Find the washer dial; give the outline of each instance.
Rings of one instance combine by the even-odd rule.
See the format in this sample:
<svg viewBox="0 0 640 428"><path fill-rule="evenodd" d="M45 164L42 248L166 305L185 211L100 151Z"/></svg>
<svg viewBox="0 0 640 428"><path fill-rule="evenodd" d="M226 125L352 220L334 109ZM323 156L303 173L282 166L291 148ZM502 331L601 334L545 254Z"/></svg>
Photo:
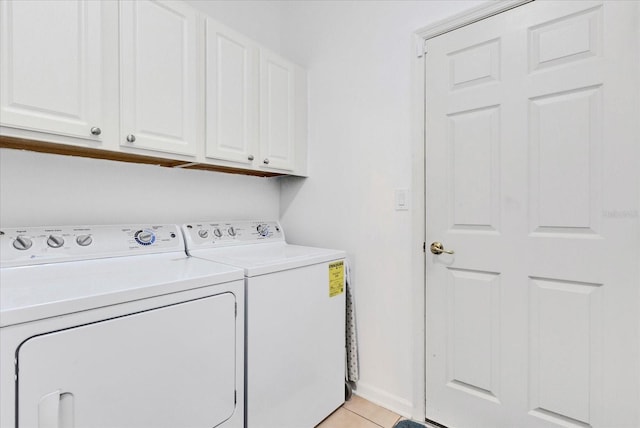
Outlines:
<svg viewBox="0 0 640 428"><path fill-rule="evenodd" d="M92 236L87 234L83 235L81 235L77 236L76 241L76 243L80 246L89 246L92 242Z"/></svg>
<svg viewBox="0 0 640 428"><path fill-rule="evenodd" d="M135 233L134 237L137 243L145 246L153 244L155 242L156 238L155 234L152 231L148 230L139 230Z"/></svg>
<svg viewBox="0 0 640 428"><path fill-rule="evenodd" d="M13 247L17 249L18 250L25 250L29 249L32 245L32 240L26 236L20 235L18 236L17 236L13 243Z"/></svg>
<svg viewBox="0 0 640 428"><path fill-rule="evenodd" d="M209 234L208 230L204 229L202 229L198 231L198 233L199 237L205 239L209 236Z"/></svg>
<svg viewBox="0 0 640 428"><path fill-rule="evenodd" d="M52 248L59 248L63 246L64 245L64 241L63 237L55 235L50 235L47 240L47 245Z"/></svg>
<svg viewBox="0 0 640 428"><path fill-rule="evenodd" d="M257 232L258 232L260 236L267 237L269 234L269 226L266 224L259 224L257 227Z"/></svg>

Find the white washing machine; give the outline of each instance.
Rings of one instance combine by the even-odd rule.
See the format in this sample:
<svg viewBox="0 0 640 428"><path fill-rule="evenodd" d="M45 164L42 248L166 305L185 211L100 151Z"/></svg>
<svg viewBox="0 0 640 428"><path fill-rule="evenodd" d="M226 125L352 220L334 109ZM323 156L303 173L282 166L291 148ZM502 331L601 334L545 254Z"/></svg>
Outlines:
<svg viewBox="0 0 640 428"><path fill-rule="evenodd" d="M176 225L114 226L4 228L0 233L0 428L60 427L125 428L209 428L213 427L240 428L244 426L244 286L242 270L189 257L185 253L183 235Z"/></svg>
<svg viewBox="0 0 640 428"><path fill-rule="evenodd" d="M245 273L246 297L246 420L247 428L313 428L344 402L345 350L345 297L344 252L340 251L292 245L287 244L281 226L276 222L202 222L183 225L188 255L243 268Z"/></svg>

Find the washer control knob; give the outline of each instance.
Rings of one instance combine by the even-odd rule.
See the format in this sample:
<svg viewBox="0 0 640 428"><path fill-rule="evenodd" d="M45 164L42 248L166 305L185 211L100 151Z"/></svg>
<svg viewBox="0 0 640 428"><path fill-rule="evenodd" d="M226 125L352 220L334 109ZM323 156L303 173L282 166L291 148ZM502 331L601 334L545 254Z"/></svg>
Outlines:
<svg viewBox="0 0 640 428"><path fill-rule="evenodd" d="M32 240L26 236L20 235L14 240L13 245L13 247L18 250L25 250L29 249L32 245Z"/></svg>
<svg viewBox="0 0 640 428"><path fill-rule="evenodd" d="M135 233L134 237L137 243L138 243L145 246L150 245L154 243L156 238L154 233L148 230L140 230Z"/></svg>
<svg viewBox="0 0 640 428"><path fill-rule="evenodd" d="M199 237L205 239L209 236L209 232L205 229L202 229L198 231L198 233Z"/></svg>
<svg viewBox="0 0 640 428"><path fill-rule="evenodd" d="M50 235L47 240L47 245L52 248L59 248L63 246L64 245L64 241L63 237L55 235Z"/></svg>
<svg viewBox="0 0 640 428"><path fill-rule="evenodd" d="M87 234L83 235L80 235L76 237L76 243L80 246L84 246L82 247L89 246L92 242L92 236Z"/></svg>
<svg viewBox="0 0 640 428"><path fill-rule="evenodd" d="M269 228L267 224L259 224L257 227L257 231L261 237L262 236L265 237L269 235Z"/></svg>
<svg viewBox="0 0 640 428"><path fill-rule="evenodd" d="M228 234L233 237L236 236L236 231L234 227L232 226L228 228Z"/></svg>
<svg viewBox="0 0 640 428"><path fill-rule="evenodd" d="M221 238L222 236L222 232L219 228L215 228L213 233L216 237Z"/></svg>

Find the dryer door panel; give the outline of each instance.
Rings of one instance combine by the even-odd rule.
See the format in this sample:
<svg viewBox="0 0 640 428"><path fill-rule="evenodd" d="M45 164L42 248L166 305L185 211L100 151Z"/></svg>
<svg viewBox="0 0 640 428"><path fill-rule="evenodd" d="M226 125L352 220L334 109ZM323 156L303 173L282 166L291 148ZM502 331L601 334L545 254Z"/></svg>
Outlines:
<svg viewBox="0 0 640 428"><path fill-rule="evenodd" d="M164 428L187 427L214 427L230 417L235 409L236 338L236 324L235 297L231 292L186 302L30 338L18 348L18 418L20 427Z"/></svg>

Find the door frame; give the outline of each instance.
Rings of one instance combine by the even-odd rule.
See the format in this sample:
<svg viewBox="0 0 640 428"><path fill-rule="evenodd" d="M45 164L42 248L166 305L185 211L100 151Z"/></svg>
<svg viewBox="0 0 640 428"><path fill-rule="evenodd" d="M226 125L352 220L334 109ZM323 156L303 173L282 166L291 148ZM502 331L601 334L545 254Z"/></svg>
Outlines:
<svg viewBox="0 0 640 428"><path fill-rule="evenodd" d="M412 194L412 203L414 208L412 220L412 248L416 249L412 257L412 293L414 297L412 307L412 353L413 357L412 368L413 377L411 419L422 421L426 420L426 311L427 304L426 299L426 173L426 119L425 115L427 106L425 80L425 44L427 40L528 3L535 0L502 0L495 2L490 1L416 30L413 35L414 55L411 68L412 96L411 138L412 142L412 187L417 190Z"/></svg>

